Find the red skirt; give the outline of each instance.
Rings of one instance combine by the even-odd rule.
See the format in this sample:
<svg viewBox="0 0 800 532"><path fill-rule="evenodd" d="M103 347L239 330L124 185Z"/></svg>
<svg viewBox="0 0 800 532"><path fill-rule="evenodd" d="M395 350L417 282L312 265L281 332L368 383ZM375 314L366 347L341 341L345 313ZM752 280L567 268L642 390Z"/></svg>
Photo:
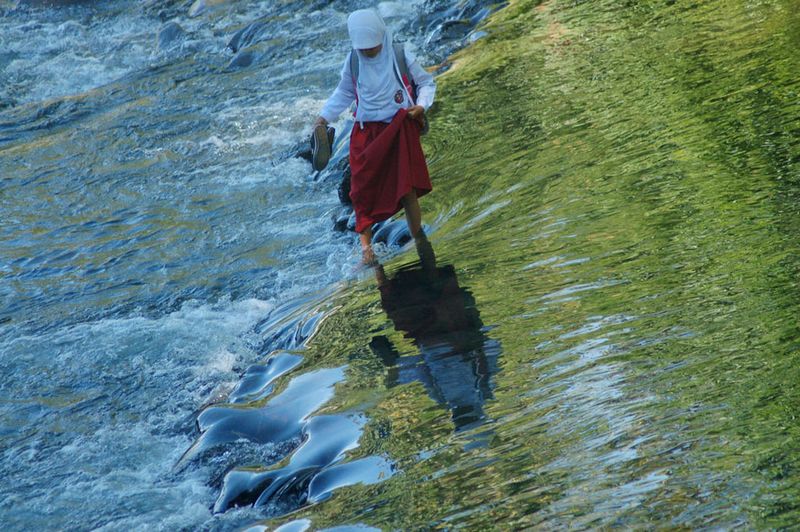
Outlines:
<svg viewBox="0 0 800 532"><path fill-rule="evenodd" d="M390 123L370 122L355 124L351 133L349 159L351 170L351 186L350 195L356 215L356 231L360 233L375 223L390 218L402 208L401 198L413 189L419 198L431 191L432 187L425 159L420 142L420 126L416 121L408 118L406 109L400 109Z"/></svg>

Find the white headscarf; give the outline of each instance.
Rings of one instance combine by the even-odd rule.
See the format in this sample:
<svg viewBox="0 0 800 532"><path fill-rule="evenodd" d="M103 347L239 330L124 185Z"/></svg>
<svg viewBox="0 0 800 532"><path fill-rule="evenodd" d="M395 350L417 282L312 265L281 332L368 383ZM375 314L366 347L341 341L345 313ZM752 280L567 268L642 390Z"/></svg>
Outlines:
<svg viewBox="0 0 800 532"><path fill-rule="evenodd" d="M354 50L358 54L359 72L357 83L358 105L356 120L361 121L383 121L393 116L399 109L407 107L410 99L405 88L399 80L399 68L396 64L391 33L378 13L372 9L356 10L349 16L347 24ZM370 59L358 50L372 48L382 43L382 49L376 57ZM399 103L394 99L398 91L402 91L403 101Z"/></svg>

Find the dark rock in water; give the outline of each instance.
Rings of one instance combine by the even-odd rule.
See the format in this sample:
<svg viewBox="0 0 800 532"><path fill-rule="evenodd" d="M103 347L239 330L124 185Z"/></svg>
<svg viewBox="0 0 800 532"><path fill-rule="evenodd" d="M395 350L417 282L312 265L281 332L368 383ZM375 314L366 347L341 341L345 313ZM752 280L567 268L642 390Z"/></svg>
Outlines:
<svg viewBox="0 0 800 532"><path fill-rule="evenodd" d="M348 217L341 217L343 218L338 218L334 220L334 225L333 227L334 231L339 232L346 232L347 228L347 223Z"/></svg>
<svg viewBox="0 0 800 532"><path fill-rule="evenodd" d="M411 241L412 237L408 229L407 224L404 220L394 220L385 222L378 228L374 230L373 239L373 243L382 243L391 246L402 246Z"/></svg>
<svg viewBox="0 0 800 532"><path fill-rule="evenodd" d="M173 45L178 40L183 38L187 32L176 22L172 21L163 25L159 31L158 38L158 47L161 51Z"/></svg>
<svg viewBox="0 0 800 532"><path fill-rule="evenodd" d="M350 197L351 183L351 175L350 170L348 165L348 169L346 175L344 175L340 183L337 191L340 202L345 205L352 205L352 201Z"/></svg>
<svg viewBox="0 0 800 532"><path fill-rule="evenodd" d="M352 208L346 207L341 210L339 214L334 217L334 231L344 232L348 230L348 222L353 212Z"/></svg>
<svg viewBox="0 0 800 532"><path fill-rule="evenodd" d="M339 180L346 176L349 177L350 175L350 170L349 161L348 157L342 157L334 162L330 163L327 168L328 177Z"/></svg>
<svg viewBox="0 0 800 532"><path fill-rule="evenodd" d="M235 53L242 49L258 42L262 40L263 34L267 28L266 22L257 21L250 24L244 28L236 32L226 45Z"/></svg>
<svg viewBox="0 0 800 532"><path fill-rule="evenodd" d="M372 239L371 241L373 244L379 242L375 238L378 233L389 223L392 221L390 220L385 220L373 224L371 227L372 235ZM381 239L381 243L385 243L385 238Z"/></svg>
<svg viewBox="0 0 800 532"><path fill-rule="evenodd" d="M311 148L310 137L304 137L303 139L297 142L294 146L283 152L281 159L298 157L311 163L313 155Z"/></svg>
<svg viewBox="0 0 800 532"><path fill-rule="evenodd" d="M312 151L308 143L303 142L300 148L296 151L296 156L301 158L311 163L313 156Z"/></svg>
<svg viewBox="0 0 800 532"><path fill-rule="evenodd" d="M302 362L302 357L284 352L277 352L270 357L264 365L254 365L248 368L245 374L234 391L230 394L229 401L235 403L251 402L262 399L272 393L272 385L276 379L290 371Z"/></svg>
<svg viewBox="0 0 800 532"><path fill-rule="evenodd" d="M343 379L343 368L317 370L294 378L283 392L261 408L237 408L229 406L216 406L205 409L197 418L197 426L202 434L186 452L179 462L181 466L205 456L216 447L233 445L244 440L258 444L278 444L299 436L304 425L304 420L332 397L334 385Z"/></svg>
<svg viewBox="0 0 800 532"><path fill-rule="evenodd" d="M484 7L470 17L470 21L473 25L477 25L492 13L493 9L488 8Z"/></svg>
<svg viewBox="0 0 800 532"><path fill-rule="evenodd" d="M312 153L309 139L305 138L299 142L294 146L285 152L282 158L289 158L298 157L307 161L311 163L312 157Z"/></svg>
<svg viewBox="0 0 800 532"><path fill-rule="evenodd" d="M458 20L453 20L445 21L440 27L437 37L438 40L444 40L448 41L460 39L469 33L473 26L470 20L466 19L460 19Z"/></svg>
<svg viewBox="0 0 800 532"><path fill-rule="evenodd" d="M153 16L166 23L166 22L185 15L185 2L181 2L158 0L142 0L138 8L146 15Z"/></svg>
<svg viewBox="0 0 800 532"><path fill-rule="evenodd" d="M351 231L355 231L356 225L356 217L355 212L352 212L347 222L347 230Z"/></svg>
<svg viewBox="0 0 800 532"><path fill-rule="evenodd" d="M248 67L253 64L256 58L255 54L250 50L243 50L238 53L233 58L228 65L227 69L240 68L244 68Z"/></svg>
<svg viewBox="0 0 800 532"><path fill-rule="evenodd" d="M483 33L472 39L471 34L480 23L491 14L507 5L507 2L496 2L485 0L467 0L459 2L454 6L437 0L427 0L422 9L428 14L426 18L426 31L428 35L426 42L428 47L427 52L435 62L442 63L456 49L462 47L466 42L476 40L484 35Z"/></svg>
<svg viewBox="0 0 800 532"><path fill-rule="evenodd" d="M259 472L248 470L232 470L225 477L223 483L223 488L215 504L214 509L214 513L220 513L232 508L250 506L254 504L261 494L269 485L273 483L275 475L274 472L267 472L263 471Z"/></svg>
<svg viewBox="0 0 800 532"><path fill-rule="evenodd" d="M304 443L296 450L288 464L282 468L274 470L233 470L225 477L222 491L214 506L214 512L219 513L233 507L253 504L258 507L271 502L280 502L289 499L298 499L294 505L299 506L306 502L308 495L308 487L315 476L337 462L346 450L355 447L362 433L364 418L336 415L314 417L307 422L304 428ZM339 486L348 484L340 482Z"/></svg>

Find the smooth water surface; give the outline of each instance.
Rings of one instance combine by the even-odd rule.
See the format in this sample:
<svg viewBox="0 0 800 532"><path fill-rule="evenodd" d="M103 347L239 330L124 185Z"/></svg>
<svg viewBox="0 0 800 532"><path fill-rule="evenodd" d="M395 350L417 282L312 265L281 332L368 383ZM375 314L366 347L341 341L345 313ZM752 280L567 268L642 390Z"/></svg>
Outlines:
<svg viewBox="0 0 800 532"><path fill-rule="evenodd" d="M431 244L381 247L382 268L359 271L355 237L332 230L339 212L336 169L315 176L297 151L336 77L346 46L345 14L363 3L291 2L191 2L87 3L53 9L1 6L0 167L3 176L0 311L2 521L12 528L304 529L343 526L384 529L633 528L782 528L800 522L800 454L797 296L800 159L799 4L792 0L765 2L551 2L513 1L474 29L498 5L452 2L380 3L381 12L427 64L438 64L462 44L440 81L431 132L425 140L435 191L421 201Z"/></svg>

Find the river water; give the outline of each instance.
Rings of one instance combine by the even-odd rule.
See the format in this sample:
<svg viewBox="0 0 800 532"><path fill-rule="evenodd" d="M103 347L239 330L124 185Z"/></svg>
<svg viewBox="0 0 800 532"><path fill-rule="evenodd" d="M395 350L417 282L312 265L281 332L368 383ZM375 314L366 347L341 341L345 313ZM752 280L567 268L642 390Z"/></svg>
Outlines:
<svg viewBox="0 0 800 532"><path fill-rule="evenodd" d="M6 529L261 529L594 528L601 527L782 528L800 523L800 367L798 319L800 139L800 4L795 0L764 2L510 2L382 2L378 7L395 33L441 74L431 133L424 139L435 190L421 202L431 245L399 245L395 234L377 248L383 267L364 270L354 234L333 229L343 215L337 192L349 121L341 119L333 165L318 176L300 154L316 114L335 83L347 47L346 14L365 2L199 1L0 3L0 173L2 177L0 247L0 519Z"/></svg>

